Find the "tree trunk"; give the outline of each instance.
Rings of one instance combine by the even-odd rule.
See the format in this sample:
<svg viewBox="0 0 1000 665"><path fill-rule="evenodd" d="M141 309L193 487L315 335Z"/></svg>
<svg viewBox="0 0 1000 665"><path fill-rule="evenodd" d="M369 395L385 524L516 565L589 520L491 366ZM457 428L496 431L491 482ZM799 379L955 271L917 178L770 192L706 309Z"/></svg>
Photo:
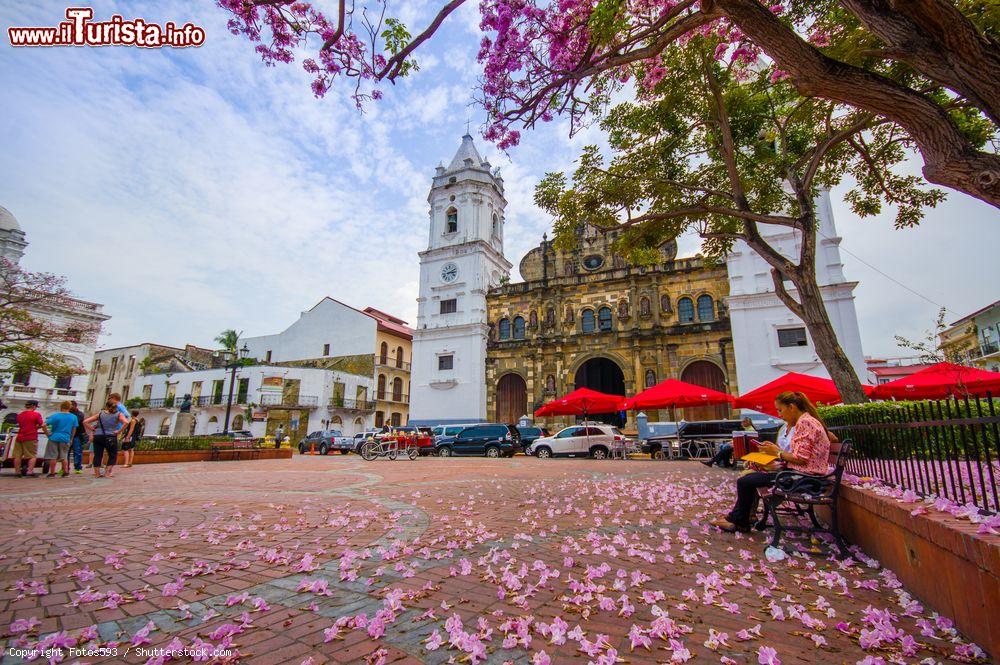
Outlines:
<svg viewBox="0 0 1000 665"><path fill-rule="evenodd" d="M1000 156L979 150L962 134L943 108L926 97L878 74L829 58L800 37L757 0L713 0L710 5L721 10L783 70L789 73L798 91L805 96L818 96L871 112L899 124L913 138L924 161L923 175L928 181L963 192L1000 208Z"/></svg>
<svg viewBox="0 0 1000 665"><path fill-rule="evenodd" d="M846 404L867 402L867 397L862 388L861 382L854 368L839 342L827 312L820 288L815 278L815 265L798 267L794 274L783 276L792 282L798 294L797 301L785 289L782 282L782 275L775 270L773 274L777 294L784 304L804 322L814 343L817 354L827 370L841 395L842 401Z"/></svg>

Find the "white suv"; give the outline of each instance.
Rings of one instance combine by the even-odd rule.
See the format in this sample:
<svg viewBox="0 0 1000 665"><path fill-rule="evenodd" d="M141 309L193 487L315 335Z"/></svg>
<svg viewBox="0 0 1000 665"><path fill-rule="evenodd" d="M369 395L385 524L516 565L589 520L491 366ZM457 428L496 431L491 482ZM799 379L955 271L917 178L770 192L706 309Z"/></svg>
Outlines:
<svg viewBox="0 0 1000 665"><path fill-rule="evenodd" d="M625 437L619 429L610 425L600 424L587 424L567 427L550 437L541 437L532 443L526 453L544 459L554 457L580 457L589 456L599 460L607 458L613 448L625 445Z"/></svg>

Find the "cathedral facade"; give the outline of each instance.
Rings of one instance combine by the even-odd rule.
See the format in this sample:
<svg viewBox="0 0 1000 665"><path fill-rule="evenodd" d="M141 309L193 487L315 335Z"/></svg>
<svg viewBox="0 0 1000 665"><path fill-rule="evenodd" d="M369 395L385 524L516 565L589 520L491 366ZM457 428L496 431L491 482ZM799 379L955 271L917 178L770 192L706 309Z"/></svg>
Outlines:
<svg viewBox="0 0 1000 665"><path fill-rule="evenodd" d="M726 392L736 392L735 365L728 312L724 303L730 289L725 265L710 265L699 257L677 259L675 242L666 243L660 250L660 260L654 266L632 266L610 249L617 233L602 234L591 228L581 233L576 250L558 250L546 239L519 263L523 282L498 285L487 294L489 335L486 364L488 419L498 422L514 422L546 402L580 387L630 396L667 378L676 378ZM690 420L729 416L728 406L680 410L673 416ZM671 418L667 410L647 413L651 420ZM548 425L567 422L567 418L553 418L539 424Z"/></svg>

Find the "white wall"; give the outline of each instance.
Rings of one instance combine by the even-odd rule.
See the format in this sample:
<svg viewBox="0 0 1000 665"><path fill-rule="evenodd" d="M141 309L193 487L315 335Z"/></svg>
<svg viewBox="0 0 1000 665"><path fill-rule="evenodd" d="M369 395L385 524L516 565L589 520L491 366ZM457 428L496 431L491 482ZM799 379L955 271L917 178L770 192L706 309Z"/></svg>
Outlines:
<svg viewBox="0 0 1000 665"><path fill-rule="evenodd" d="M374 354L377 324L374 318L330 298L325 298L310 310L302 313L299 320L278 334L247 338L243 340L249 350L249 356L264 362L268 351L271 351L270 362L282 362L322 358L324 344L330 344L330 357L351 355Z"/></svg>
<svg viewBox="0 0 1000 665"><path fill-rule="evenodd" d="M814 345L807 331L808 346L779 348L778 329L792 327L804 327L804 323L781 303L774 291L770 265L744 243L738 242L727 258L731 294L727 299L731 322L739 392L750 391L790 371L826 377L830 376L816 354ZM816 261L817 276L830 319L840 343L862 381L867 377L853 293L857 283L846 281L839 249L841 239L837 234L828 192L824 192L817 198L817 214L819 222ZM801 242L800 235L783 227L761 225L762 236L785 256L797 261Z"/></svg>

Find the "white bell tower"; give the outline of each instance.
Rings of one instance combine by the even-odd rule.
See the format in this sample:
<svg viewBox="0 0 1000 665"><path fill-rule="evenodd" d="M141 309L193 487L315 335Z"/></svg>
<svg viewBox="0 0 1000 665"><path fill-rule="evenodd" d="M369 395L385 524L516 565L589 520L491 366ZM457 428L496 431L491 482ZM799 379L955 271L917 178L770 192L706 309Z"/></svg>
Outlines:
<svg viewBox="0 0 1000 665"><path fill-rule="evenodd" d="M479 154L468 133L448 167L438 165L429 195L429 234L427 250L420 252L420 278L417 324L414 331L410 410L410 424L435 424L478 422L486 420L486 350L488 335L486 296L489 289L508 277L512 266L503 256L504 198L503 180Z"/></svg>

